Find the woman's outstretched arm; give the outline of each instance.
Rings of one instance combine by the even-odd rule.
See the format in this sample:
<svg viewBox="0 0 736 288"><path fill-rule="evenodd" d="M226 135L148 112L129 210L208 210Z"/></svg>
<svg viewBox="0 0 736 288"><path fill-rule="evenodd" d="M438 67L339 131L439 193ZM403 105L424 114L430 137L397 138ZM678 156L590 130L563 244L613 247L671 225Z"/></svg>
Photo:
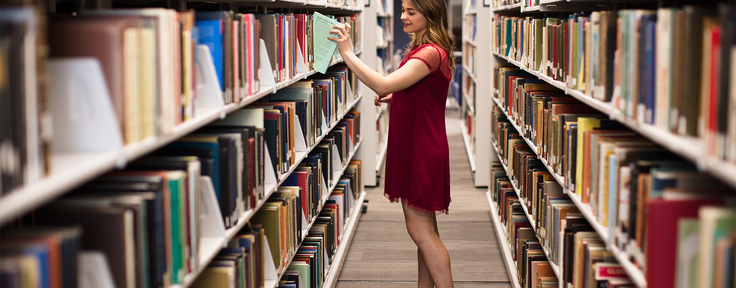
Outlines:
<svg viewBox="0 0 736 288"><path fill-rule="evenodd" d="M339 52L349 69L364 83L375 92L380 95L385 95L399 91L410 87L426 76L431 72L427 66L421 60L411 59L396 71L386 76L380 74L361 61L350 49L350 40L346 28L338 26L333 26L334 29L331 33L339 35L339 38L330 37L327 39L337 42ZM346 27L351 28L346 23Z"/></svg>

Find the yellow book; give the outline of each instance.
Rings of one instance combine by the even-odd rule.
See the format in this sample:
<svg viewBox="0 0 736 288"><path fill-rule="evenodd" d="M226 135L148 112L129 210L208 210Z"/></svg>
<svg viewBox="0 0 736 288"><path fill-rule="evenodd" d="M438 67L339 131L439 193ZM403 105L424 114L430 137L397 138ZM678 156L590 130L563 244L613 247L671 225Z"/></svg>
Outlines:
<svg viewBox="0 0 736 288"><path fill-rule="evenodd" d="M138 48L139 32L137 28L126 28L124 32L124 42L123 51L125 59L124 64L124 116L124 132L125 144L136 143L140 138L138 134L140 123L138 98L139 66L139 50Z"/></svg>
<svg viewBox="0 0 736 288"><path fill-rule="evenodd" d="M577 140L577 156L575 170L574 172L576 176L575 188L574 192L578 195L582 197L582 174L583 160L585 156L583 150L584 132L596 128L600 127L600 119L588 117L578 118L577 122L578 124L577 131L578 135Z"/></svg>
<svg viewBox="0 0 736 288"><path fill-rule="evenodd" d="M139 121L140 136L139 140L156 135L156 121L158 97L157 89L156 64L156 31L152 28L140 28L139 33L139 46L140 50L139 57L139 87L138 102L141 120ZM174 107L169 107L166 109L171 109Z"/></svg>
<svg viewBox="0 0 736 288"><path fill-rule="evenodd" d="M208 267L198 276L196 280L191 286L193 288L228 288L233 287L230 285L235 283L235 267Z"/></svg>

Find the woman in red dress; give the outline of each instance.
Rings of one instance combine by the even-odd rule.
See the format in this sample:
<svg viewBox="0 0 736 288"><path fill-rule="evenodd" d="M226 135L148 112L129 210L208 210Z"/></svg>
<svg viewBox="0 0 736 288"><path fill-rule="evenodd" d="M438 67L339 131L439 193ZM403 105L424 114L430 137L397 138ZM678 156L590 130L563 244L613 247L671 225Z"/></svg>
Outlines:
<svg viewBox="0 0 736 288"><path fill-rule="evenodd" d="M387 157L386 162L385 196L392 202L401 202L408 232L418 248L418 287L453 287L449 255L439 236L435 214L448 212L450 197L449 151L444 118L445 103L449 84L454 68L454 61L452 57L453 38L448 31L449 27L445 0L403 0L402 7L403 30L412 36L412 41L398 70L384 77L367 66L350 50L349 27L343 28L335 25L333 32L340 38L328 38L338 43L338 50L347 65L358 78L376 93L374 103L378 106L385 102L391 102Z"/></svg>

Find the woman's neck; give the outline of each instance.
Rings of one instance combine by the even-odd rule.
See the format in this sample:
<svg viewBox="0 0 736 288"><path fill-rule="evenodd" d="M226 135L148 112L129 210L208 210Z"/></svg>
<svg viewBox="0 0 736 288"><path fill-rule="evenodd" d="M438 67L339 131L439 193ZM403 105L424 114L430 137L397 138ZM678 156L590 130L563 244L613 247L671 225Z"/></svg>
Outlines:
<svg viewBox="0 0 736 288"><path fill-rule="evenodd" d="M419 45L425 44L427 44L423 42L423 37L426 31L426 29L424 30L415 32L414 35L414 39L416 39L415 43Z"/></svg>

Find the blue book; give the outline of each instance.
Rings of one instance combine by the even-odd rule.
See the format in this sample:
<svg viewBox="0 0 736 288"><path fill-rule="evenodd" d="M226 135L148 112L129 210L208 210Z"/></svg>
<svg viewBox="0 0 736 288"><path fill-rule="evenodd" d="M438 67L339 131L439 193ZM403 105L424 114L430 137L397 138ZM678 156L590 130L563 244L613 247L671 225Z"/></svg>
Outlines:
<svg viewBox="0 0 736 288"><path fill-rule="evenodd" d="M512 43L512 30L510 29L506 29L506 43L508 43L505 50L504 55L508 57L512 45L509 43ZM512 20L510 19L506 19L506 27L512 27Z"/></svg>
<svg viewBox="0 0 736 288"><path fill-rule="evenodd" d="M169 155L197 156L199 158L212 159L211 173L206 173L204 168L201 173L205 176L210 176L212 181L217 198L220 199L220 161L219 144L216 140L215 142L174 142L167 146L160 154Z"/></svg>
<svg viewBox="0 0 736 288"><path fill-rule="evenodd" d="M654 124L655 108L655 68L656 64L655 60L656 30L656 15L650 15L646 24L646 49L645 47L646 55L646 65L645 82L644 80L646 90L644 95L646 111L645 113L644 122L650 124Z"/></svg>
<svg viewBox="0 0 736 288"><path fill-rule="evenodd" d="M215 70L221 87L224 91L223 72L223 42L223 22L220 20L198 20L194 22L198 30L198 36L199 44L205 45L209 48L214 64ZM201 12L196 13L198 19L200 19Z"/></svg>

